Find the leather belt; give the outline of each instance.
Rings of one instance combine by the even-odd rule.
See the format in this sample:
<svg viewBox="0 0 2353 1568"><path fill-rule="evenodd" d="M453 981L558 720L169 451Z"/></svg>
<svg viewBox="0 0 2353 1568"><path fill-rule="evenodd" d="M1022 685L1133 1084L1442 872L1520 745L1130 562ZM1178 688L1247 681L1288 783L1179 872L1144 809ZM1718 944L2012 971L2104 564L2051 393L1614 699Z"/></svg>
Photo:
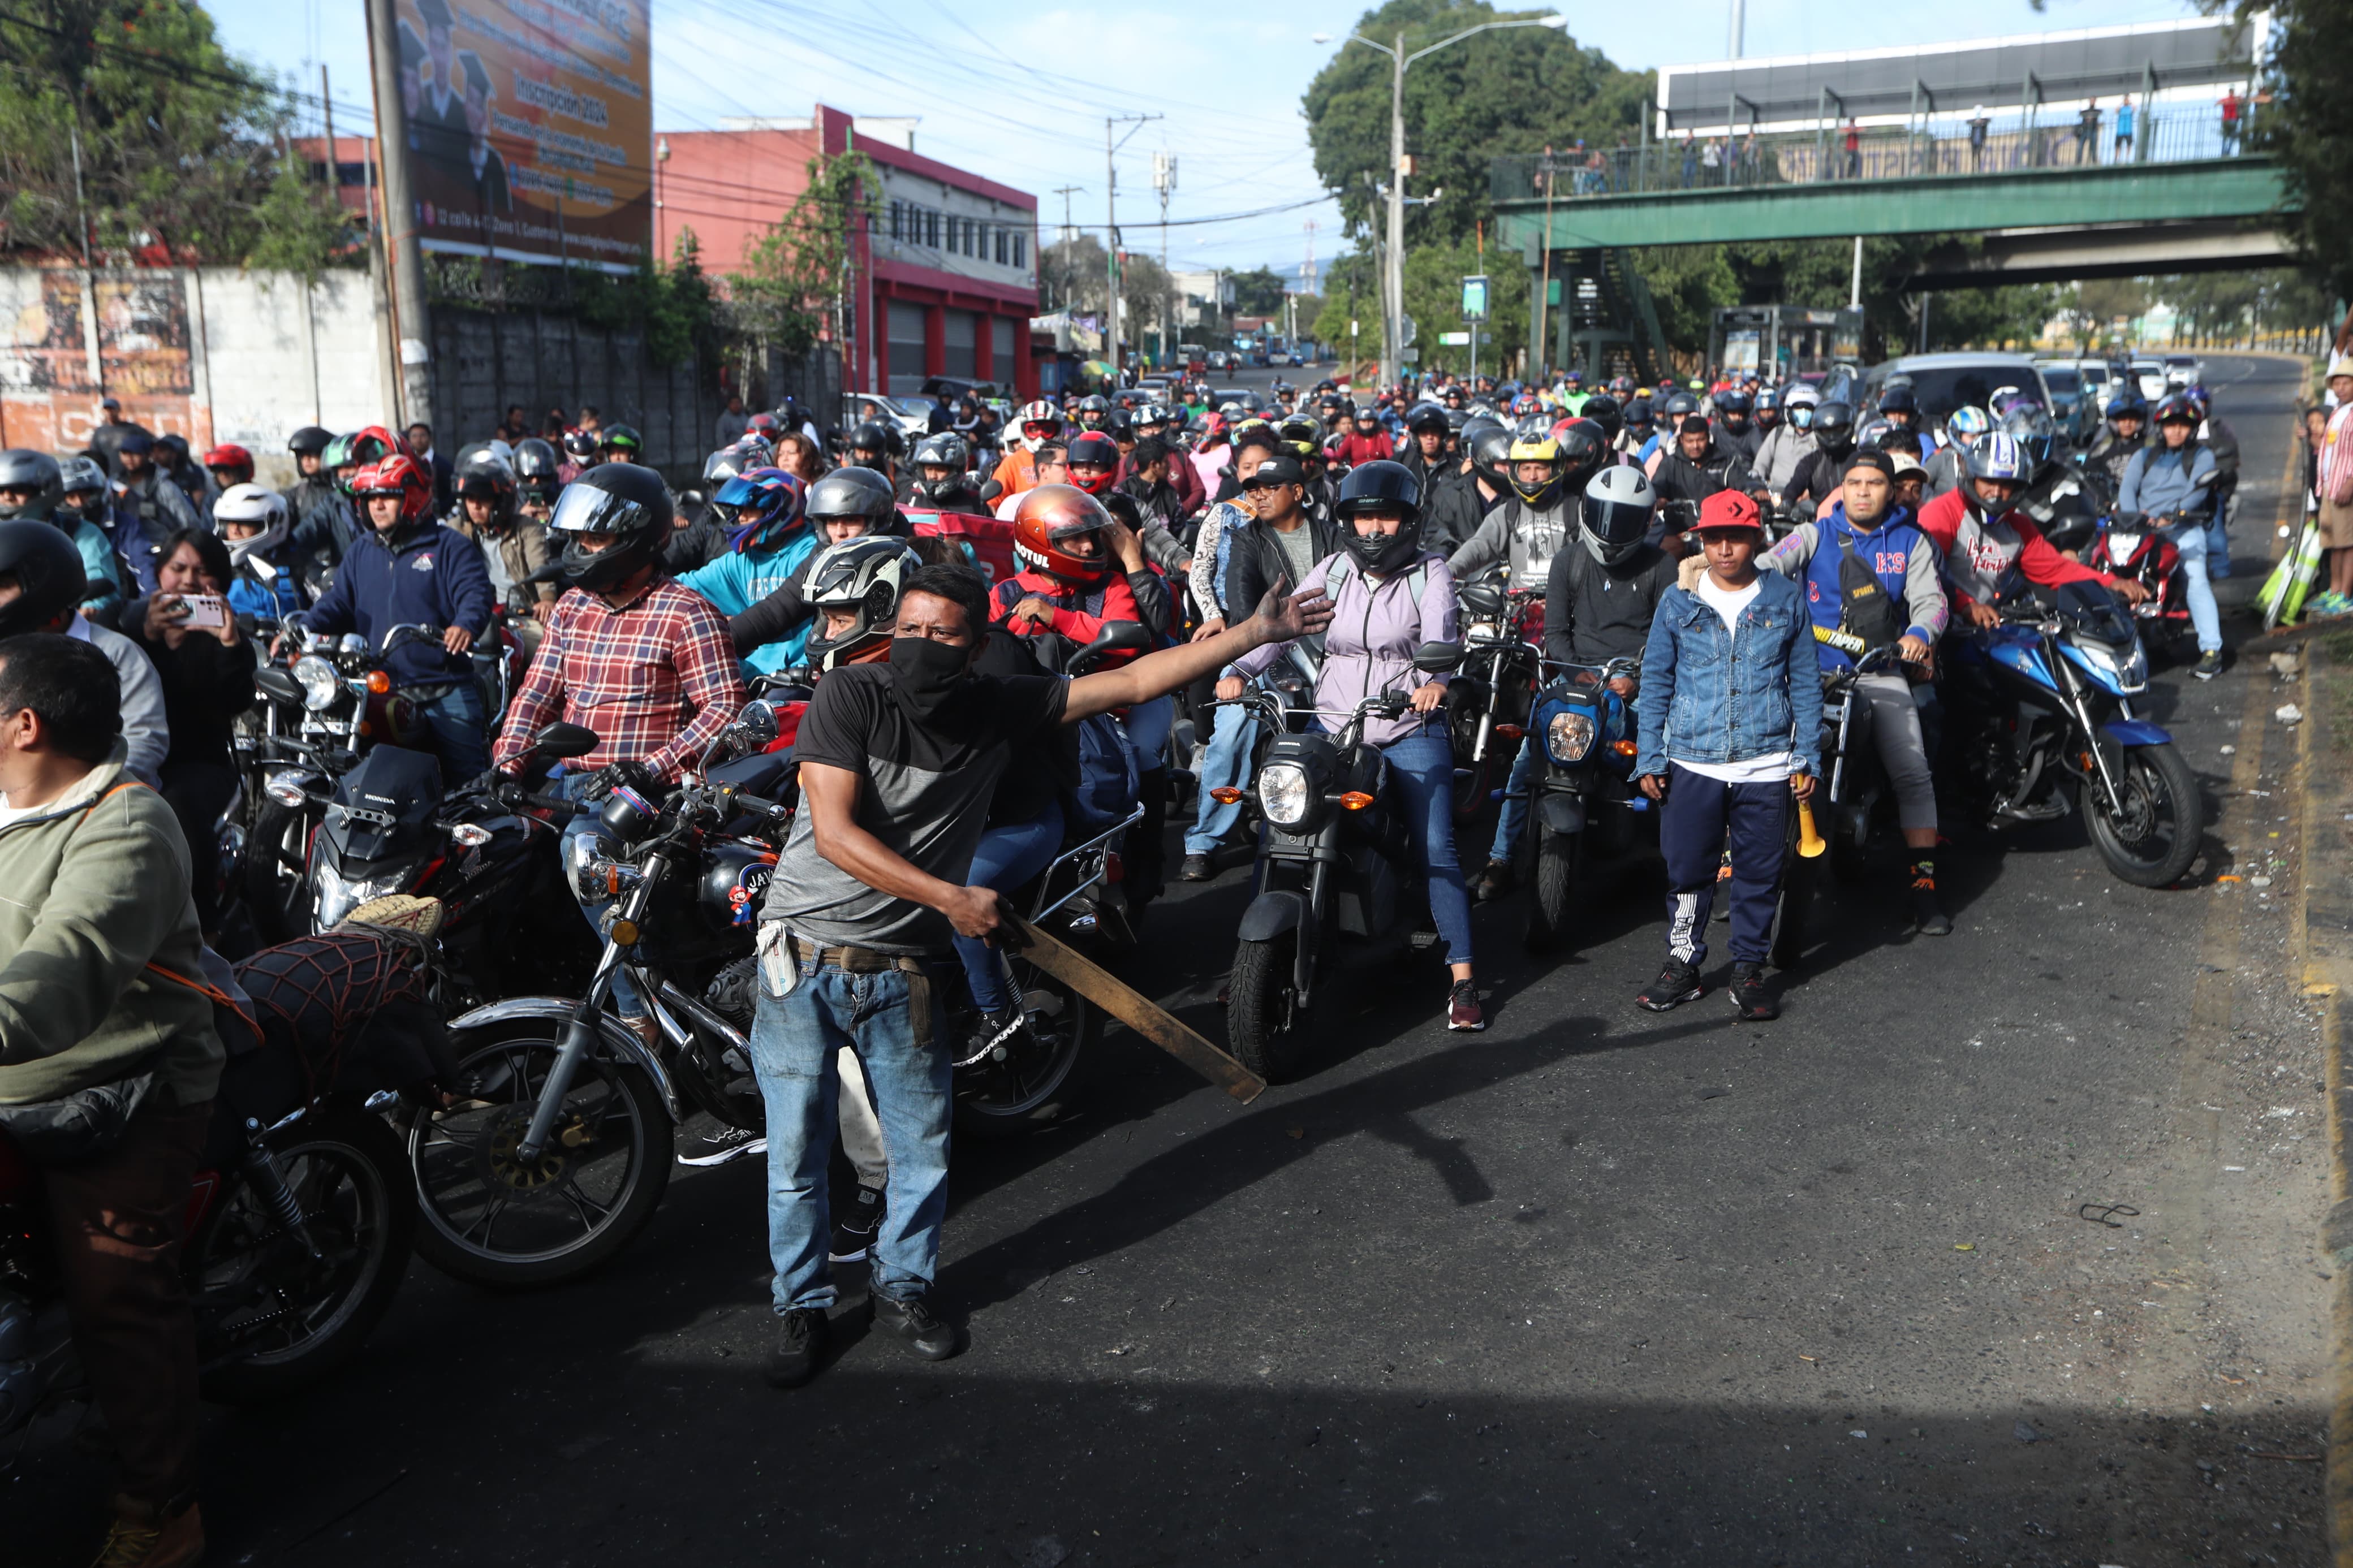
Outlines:
<svg viewBox="0 0 2353 1568"><path fill-rule="evenodd" d="M925 970L923 960L917 956L886 954L869 949L852 946L824 947L796 935L791 940L796 957L801 963L812 967L830 966L848 973L873 973L895 969L919 973Z"/></svg>

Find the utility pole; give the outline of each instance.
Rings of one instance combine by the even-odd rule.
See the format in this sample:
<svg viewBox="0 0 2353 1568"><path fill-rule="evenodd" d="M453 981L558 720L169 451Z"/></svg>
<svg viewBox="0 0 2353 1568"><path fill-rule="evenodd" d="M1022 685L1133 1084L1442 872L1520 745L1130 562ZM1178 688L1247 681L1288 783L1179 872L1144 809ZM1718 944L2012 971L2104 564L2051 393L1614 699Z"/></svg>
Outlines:
<svg viewBox="0 0 2353 1568"><path fill-rule="evenodd" d="M1738 59L1744 56L1745 32L1745 0L1731 0L1729 36L1729 58Z"/></svg>
<svg viewBox="0 0 2353 1568"><path fill-rule="evenodd" d="M1407 58L1402 30L1396 35L1392 58L1392 104L1386 258L1384 272L1385 331L1380 387L1385 390L1400 378L1402 361L1402 277L1404 183L1408 167L1404 140L1402 91Z"/></svg>
<svg viewBox="0 0 2353 1568"><path fill-rule="evenodd" d="M320 65L321 93L326 155L325 159L328 189L340 204L340 185L339 164L333 124L328 66L322 60Z"/></svg>
<svg viewBox="0 0 2353 1568"><path fill-rule="evenodd" d="M1112 367L1113 383L1116 386L1122 366L1119 345L1121 308L1120 290L1119 238L1115 215L1116 174L1114 158L1117 148L1146 122L1165 118L1162 114L1106 116L1107 222L1106 244L1107 262L1106 358ZM1119 123L1130 123L1131 130L1115 142L1113 131Z"/></svg>
<svg viewBox="0 0 2353 1568"><path fill-rule="evenodd" d="M374 103L386 260L390 271L396 372L401 405L395 413L401 428L417 422L433 423L430 375L430 329L409 163L408 132L398 76L400 54L394 0L366 0Z"/></svg>
<svg viewBox="0 0 2353 1568"><path fill-rule="evenodd" d="M1178 162L1174 154L1163 152L1154 154L1154 180L1161 208L1162 247L1161 261L1164 272L1158 367L1167 369L1173 352L1170 338L1173 322L1174 284L1168 271L1167 206L1176 184Z"/></svg>
<svg viewBox="0 0 2353 1568"><path fill-rule="evenodd" d="M1065 221L1060 238L1066 243L1076 237L1076 231L1071 214L1071 198L1073 193L1082 192L1084 187L1072 186L1057 187L1053 193L1062 196L1065 203Z"/></svg>

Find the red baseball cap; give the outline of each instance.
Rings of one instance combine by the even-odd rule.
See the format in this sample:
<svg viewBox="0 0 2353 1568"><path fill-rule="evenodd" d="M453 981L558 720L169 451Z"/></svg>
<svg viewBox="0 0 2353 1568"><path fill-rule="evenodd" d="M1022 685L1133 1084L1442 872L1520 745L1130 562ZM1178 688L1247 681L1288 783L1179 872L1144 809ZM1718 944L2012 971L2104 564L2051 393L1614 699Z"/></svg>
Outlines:
<svg viewBox="0 0 2353 1568"><path fill-rule="evenodd" d="M1763 532L1763 524L1758 507L1751 497L1738 490L1725 489L1718 492L1701 502L1696 531L1743 529Z"/></svg>

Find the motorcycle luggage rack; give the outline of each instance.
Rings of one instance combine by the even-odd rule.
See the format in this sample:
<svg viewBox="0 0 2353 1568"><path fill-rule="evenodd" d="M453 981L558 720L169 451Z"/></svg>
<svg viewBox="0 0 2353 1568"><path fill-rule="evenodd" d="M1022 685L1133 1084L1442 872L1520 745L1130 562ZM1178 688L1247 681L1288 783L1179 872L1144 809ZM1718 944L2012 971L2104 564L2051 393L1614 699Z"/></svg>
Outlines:
<svg viewBox="0 0 2353 1568"><path fill-rule="evenodd" d="M1092 851L1140 821L1145 814L1145 806L1139 802L1130 816L1096 837L1065 850L1049 864L1046 875L1050 878L1055 868L1080 856ZM1103 880L1103 872L1099 869L1095 874L1085 879L1058 900L1029 918L1033 924L1041 921Z"/></svg>

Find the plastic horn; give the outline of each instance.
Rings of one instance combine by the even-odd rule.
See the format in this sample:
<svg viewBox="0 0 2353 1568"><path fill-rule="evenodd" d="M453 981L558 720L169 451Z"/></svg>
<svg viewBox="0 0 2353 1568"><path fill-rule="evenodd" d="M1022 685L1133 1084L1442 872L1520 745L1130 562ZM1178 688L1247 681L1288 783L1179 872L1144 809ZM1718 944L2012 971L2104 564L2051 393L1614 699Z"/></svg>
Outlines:
<svg viewBox="0 0 2353 1568"><path fill-rule="evenodd" d="M1810 799L1801 799L1798 803L1799 835L1798 852L1801 858L1811 858L1820 857L1827 851L1828 844L1819 832Z"/></svg>

